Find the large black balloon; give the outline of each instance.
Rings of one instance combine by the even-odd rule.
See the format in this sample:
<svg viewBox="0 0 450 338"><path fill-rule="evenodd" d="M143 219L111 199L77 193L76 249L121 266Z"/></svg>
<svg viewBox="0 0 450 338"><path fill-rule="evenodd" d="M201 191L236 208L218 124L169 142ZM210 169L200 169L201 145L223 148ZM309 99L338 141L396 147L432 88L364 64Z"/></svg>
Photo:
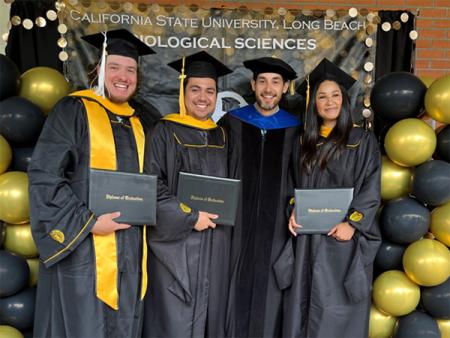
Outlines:
<svg viewBox="0 0 450 338"><path fill-rule="evenodd" d="M375 260L375 266L383 271L392 270L402 270L403 268L402 260L403 254L406 248L406 246L388 241L384 239L383 240L378 251Z"/></svg>
<svg viewBox="0 0 450 338"><path fill-rule="evenodd" d="M394 72L385 75L378 79L371 92L371 106L376 114L389 121L396 121L407 118L417 117L422 111L424 107L424 98L427 88L425 84L416 76L407 72Z"/></svg>
<svg viewBox="0 0 450 338"><path fill-rule="evenodd" d="M18 68L14 62L6 56L0 53L0 101L5 99L9 97L17 95L19 90L20 80L20 73Z"/></svg>
<svg viewBox="0 0 450 338"><path fill-rule="evenodd" d="M443 319L450 319L450 277L445 282L439 285L431 287L421 287L421 302L424 309L432 316L436 318Z"/></svg>
<svg viewBox="0 0 450 338"><path fill-rule="evenodd" d="M438 155L440 159L450 162L450 125L448 125L440 131L437 136L437 145L436 150Z"/></svg>
<svg viewBox="0 0 450 338"><path fill-rule="evenodd" d="M25 330L30 328L33 326L34 312L36 293L36 287L33 287L24 289L20 292L5 298L0 298L0 325L9 325L21 330Z"/></svg>
<svg viewBox="0 0 450 338"><path fill-rule="evenodd" d="M441 336L439 328L437 322L433 318L426 314L422 312L415 310L409 314L398 319L396 330L394 337L397 338L440 338Z"/></svg>
<svg viewBox="0 0 450 338"><path fill-rule="evenodd" d="M380 223L383 237L395 243L404 244L413 242L419 239L428 232L430 221L430 214L427 208L417 201L408 197L404 197L389 201L382 209L380 217Z"/></svg>
<svg viewBox="0 0 450 338"><path fill-rule="evenodd" d="M417 199L426 204L434 206L445 204L446 202L450 200L450 163L439 160L431 160L416 167L413 180L412 189L412 193Z"/></svg>
<svg viewBox="0 0 450 338"><path fill-rule="evenodd" d="M17 171L21 171L26 172L30 163L33 151L34 151L34 147L13 147L12 152L13 154L11 166L11 170Z"/></svg>
<svg viewBox="0 0 450 338"><path fill-rule="evenodd" d="M21 257L15 255L9 252L4 250L0 250L0 297L6 297L14 294L23 288L27 284L30 272L29 267L25 259Z"/></svg>
<svg viewBox="0 0 450 338"><path fill-rule="evenodd" d="M0 102L0 133L10 142L18 144L29 144L34 143L39 135L45 120L45 116L37 105L22 97L14 96Z"/></svg>

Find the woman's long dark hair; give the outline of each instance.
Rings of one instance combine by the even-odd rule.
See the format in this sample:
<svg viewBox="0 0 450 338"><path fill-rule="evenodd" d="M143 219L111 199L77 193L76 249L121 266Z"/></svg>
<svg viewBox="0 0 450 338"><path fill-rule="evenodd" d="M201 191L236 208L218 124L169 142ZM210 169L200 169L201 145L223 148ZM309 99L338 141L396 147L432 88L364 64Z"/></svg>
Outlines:
<svg viewBox="0 0 450 338"><path fill-rule="evenodd" d="M325 168L329 160L333 158L338 158L347 144L349 134L353 124L352 123L349 98L345 89L333 75L325 74L315 85L310 96L310 100L307 109L305 120L305 129L302 138L300 162L303 168L309 173L315 165L319 165L321 169ZM337 119L336 124L329 136L325 139L319 150L318 146L320 135L320 128L322 124L322 119L319 115L316 106L316 95L320 84L327 80L332 81L338 84L342 95L342 105L340 113Z"/></svg>

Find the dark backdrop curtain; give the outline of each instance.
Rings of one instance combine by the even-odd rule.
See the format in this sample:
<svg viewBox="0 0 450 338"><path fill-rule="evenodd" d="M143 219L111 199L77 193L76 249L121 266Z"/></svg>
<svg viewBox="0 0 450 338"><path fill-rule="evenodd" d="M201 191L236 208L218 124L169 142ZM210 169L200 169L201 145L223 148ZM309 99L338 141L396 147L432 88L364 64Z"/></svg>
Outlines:
<svg viewBox="0 0 450 338"><path fill-rule="evenodd" d="M383 10L378 13L382 23L385 22L393 23L400 20L401 24L401 28L397 30L393 29L386 32L381 29L381 25L378 27L377 36L375 74L375 80L379 79L383 75L393 72L404 71L413 73L414 69L414 63L415 41L411 40L409 36L410 31L415 30L415 17L411 12L403 11L387 11ZM374 119L374 131L378 135L381 146L384 142L384 137L391 124L383 120L375 114ZM409 20L405 23L401 22L400 18L401 14L406 12L409 16Z"/></svg>
<svg viewBox="0 0 450 338"><path fill-rule="evenodd" d="M6 50L6 55L15 62L21 73L33 67L42 66L50 67L62 72L63 68L62 63L58 57L60 50L56 42L61 37L57 30L58 20L52 21L47 19L46 14L48 10L55 10L55 1L51 0L32 1L28 0L16 0L11 4L10 17L18 15L23 23L24 18L33 21L34 27L29 30L25 29L22 25L12 26L9 35ZM42 17L46 19L46 27L36 27L35 22L37 17Z"/></svg>

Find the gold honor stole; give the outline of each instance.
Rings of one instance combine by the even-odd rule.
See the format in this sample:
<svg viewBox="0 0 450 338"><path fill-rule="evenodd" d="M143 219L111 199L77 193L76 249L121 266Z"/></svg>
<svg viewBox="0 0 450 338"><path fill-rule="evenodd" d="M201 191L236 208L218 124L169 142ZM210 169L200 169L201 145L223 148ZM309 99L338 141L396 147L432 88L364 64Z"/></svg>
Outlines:
<svg viewBox="0 0 450 338"><path fill-rule="evenodd" d="M76 96L81 98L86 109L88 120L90 139L90 168L96 169L117 170L116 163L116 159L115 142L109 117L105 109L106 109L117 115L130 117L130 121L137 148L140 172L143 173L143 167L145 136L143 129L138 117L133 116L134 110L127 103L117 104L97 95L91 90L83 90L71 94L71 96ZM108 235L97 235L93 234L96 264L96 294L99 299L114 309L118 310L118 300L119 296L117 287L118 271L116 240L115 232ZM144 298L147 287L147 259L146 228L144 225L143 230L143 245L142 268L141 291L140 300Z"/></svg>

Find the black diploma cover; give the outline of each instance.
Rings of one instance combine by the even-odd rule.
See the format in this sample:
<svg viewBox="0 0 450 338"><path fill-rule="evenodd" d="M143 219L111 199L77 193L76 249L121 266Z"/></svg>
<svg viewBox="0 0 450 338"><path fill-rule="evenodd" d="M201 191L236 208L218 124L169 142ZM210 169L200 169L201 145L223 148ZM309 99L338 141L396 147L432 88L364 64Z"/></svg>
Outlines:
<svg viewBox="0 0 450 338"><path fill-rule="evenodd" d="M240 180L225 178L193 174L180 172L178 181L177 196L179 201L198 210L216 214L220 217L212 222L223 225L234 225L235 223L240 192Z"/></svg>
<svg viewBox="0 0 450 338"><path fill-rule="evenodd" d="M115 219L116 222L125 223L133 225L155 225L156 221L156 197L157 177L153 175L138 174L96 169L90 169L89 194L89 208L96 216L117 211L121 211L121 216Z"/></svg>
<svg viewBox="0 0 450 338"><path fill-rule="evenodd" d="M341 189L295 189L295 217L297 224L302 225L302 228L297 228L296 232L300 234L327 234L332 227L344 220L348 212L348 210L353 198L353 188L345 188Z"/></svg>

